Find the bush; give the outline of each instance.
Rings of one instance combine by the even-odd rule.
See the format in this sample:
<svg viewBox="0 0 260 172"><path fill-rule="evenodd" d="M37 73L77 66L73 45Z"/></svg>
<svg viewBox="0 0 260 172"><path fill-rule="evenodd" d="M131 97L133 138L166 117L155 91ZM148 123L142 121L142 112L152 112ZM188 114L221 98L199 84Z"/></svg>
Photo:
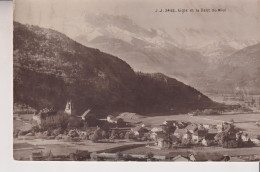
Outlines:
<svg viewBox="0 0 260 172"><path fill-rule="evenodd" d="M116 155L116 156L115 160L118 161L125 159L124 158L122 153L121 152L117 152Z"/></svg>
<svg viewBox="0 0 260 172"><path fill-rule="evenodd" d="M90 159L94 161L98 160L97 152L92 152L90 155Z"/></svg>
<svg viewBox="0 0 260 172"><path fill-rule="evenodd" d="M95 143L96 142L100 139L98 135L97 134L93 134L89 136L89 139L93 142Z"/></svg>
<svg viewBox="0 0 260 172"><path fill-rule="evenodd" d="M63 138L61 134L58 135L54 138L57 140L61 140Z"/></svg>
<svg viewBox="0 0 260 172"><path fill-rule="evenodd" d="M223 148L237 148L238 146L238 142L234 140L229 140L231 141L225 141L223 144Z"/></svg>
<svg viewBox="0 0 260 172"><path fill-rule="evenodd" d="M60 128L56 129L55 128L52 132L53 137L54 136L59 136L57 135L62 134L62 129Z"/></svg>
<svg viewBox="0 0 260 172"><path fill-rule="evenodd" d="M129 131L125 133L125 139L131 140L129 139L134 139L134 134L130 131Z"/></svg>
<svg viewBox="0 0 260 172"><path fill-rule="evenodd" d="M154 156L155 155L151 152L148 152L147 154L146 152L146 156L148 159L152 159Z"/></svg>
<svg viewBox="0 0 260 172"><path fill-rule="evenodd" d="M79 136L75 129L74 130L70 130L68 133L68 137L69 136L73 138L74 137L78 137Z"/></svg>
<svg viewBox="0 0 260 172"><path fill-rule="evenodd" d="M124 139L125 135L122 131L119 135L120 140L121 139Z"/></svg>
<svg viewBox="0 0 260 172"><path fill-rule="evenodd" d="M182 143L181 143L183 146L187 146L188 147L192 145L192 141L188 139L182 139Z"/></svg>
<svg viewBox="0 0 260 172"><path fill-rule="evenodd" d="M118 133L114 130L113 129L110 135L109 139L114 140L112 139L117 139L118 137Z"/></svg>
<svg viewBox="0 0 260 172"><path fill-rule="evenodd" d="M36 133L41 131L39 127L37 126L33 126L31 130L32 130L33 133Z"/></svg>
<svg viewBox="0 0 260 172"><path fill-rule="evenodd" d="M133 157L131 155L127 154L124 158L125 161L132 161L133 159Z"/></svg>
<svg viewBox="0 0 260 172"><path fill-rule="evenodd" d="M108 134L104 129L101 134L102 139L107 139L108 138Z"/></svg>

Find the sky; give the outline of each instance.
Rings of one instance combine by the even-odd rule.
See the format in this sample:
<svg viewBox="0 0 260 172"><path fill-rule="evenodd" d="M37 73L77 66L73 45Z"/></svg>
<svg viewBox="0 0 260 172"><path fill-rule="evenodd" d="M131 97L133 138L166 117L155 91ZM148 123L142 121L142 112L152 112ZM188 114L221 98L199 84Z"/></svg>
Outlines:
<svg viewBox="0 0 260 172"><path fill-rule="evenodd" d="M87 13L100 13L116 15L127 15L137 24L145 28L159 28L164 30L172 36L178 43L187 45L206 44L209 42L223 40L260 40L260 0L175 0L72 0L16 0L15 3L14 16L14 20L22 23L38 25L44 27L49 27L60 31L63 24L69 21L82 21L81 18ZM201 10L201 8L206 9L217 9L219 8L227 10L224 12L186 12L182 13L174 12L167 12L159 13L154 11L163 9L197 9Z"/></svg>

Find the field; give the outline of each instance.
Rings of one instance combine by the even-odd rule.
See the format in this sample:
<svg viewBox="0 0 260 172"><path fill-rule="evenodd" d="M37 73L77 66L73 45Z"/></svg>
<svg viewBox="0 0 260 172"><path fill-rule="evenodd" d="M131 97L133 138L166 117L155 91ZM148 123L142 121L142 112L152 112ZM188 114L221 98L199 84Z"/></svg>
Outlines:
<svg viewBox="0 0 260 172"><path fill-rule="evenodd" d="M150 148L148 147L139 147L137 148L131 149L124 151L123 152L123 153L128 154L141 154L145 155L146 153L151 152L155 155L166 155L171 152L173 152L177 154L188 153L194 153L198 152L209 153L220 153L224 155L226 154L227 155L236 157L241 156L256 155L260 156L260 147L241 148L225 149L227 148L217 147L197 147L187 148L169 149L162 149L164 150Z"/></svg>
<svg viewBox="0 0 260 172"><path fill-rule="evenodd" d="M13 129L28 130L32 129L31 128L31 122L30 122L32 119L33 114L22 114L18 116L19 115L15 114L13 116Z"/></svg>
<svg viewBox="0 0 260 172"><path fill-rule="evenodd" d="M114 143L94 143L88 140L77 142L69 142L58 140L33 139L16 139L18 138L14 139L14 143L13 147L14 149L13 156L15 160L18 160L22 158L24 159L28 159L32 152L36 152L40 151L47 152L51 151L54 155L68 155L71 153L75 153L77 149L78 150L86 150L90 152L98 152L109 151L114 149L117 153L116 148L121 147L129 147L130 150L133 147L138 147L139 145L142 146L148 142L138 142L121 140L117 140L116 139Z"/></svg>

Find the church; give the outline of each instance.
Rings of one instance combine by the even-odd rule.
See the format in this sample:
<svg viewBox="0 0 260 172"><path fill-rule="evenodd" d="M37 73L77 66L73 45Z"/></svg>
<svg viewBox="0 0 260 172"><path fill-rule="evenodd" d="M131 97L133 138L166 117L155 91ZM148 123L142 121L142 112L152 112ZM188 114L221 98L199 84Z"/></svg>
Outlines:
<svg viewBox="0 0 260 172"><path fill-rule="evenodd" d="M66 107L65 108L64 113L58 113L58 112L51 108L50 109L46 108L42 109L38 114L34 114L33 117L33 122L38 126L41 128L48 125L54 125L59 124L61 120L68 116L71 116L73 115L72 105L71 101L67 101ZM65 116L66 114L67 116Z"/></svg>

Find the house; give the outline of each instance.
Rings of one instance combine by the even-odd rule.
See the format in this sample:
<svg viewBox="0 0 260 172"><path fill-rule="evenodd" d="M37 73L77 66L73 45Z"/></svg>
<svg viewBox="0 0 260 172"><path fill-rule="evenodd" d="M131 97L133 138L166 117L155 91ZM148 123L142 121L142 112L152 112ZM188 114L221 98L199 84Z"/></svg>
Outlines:
<svg viewBox="0 0 260 172"><path fill-rule="evenodd" d="M83 118L81 119L85 121L86 119L87 114L88 115L91 110L92 109L88 109L79 117Z"/></svg>
<svg viewBox="0 0 260 172"><path fill-rule="evenodd" d="M240 131L236 133L236 140L242 140L242 136L243 132L241 131Z"/></svg>
<svg viewBox="0 0 260 172"><path fill-rule="evenodd" d="M183 135L183 139L192 140L192 133L188 130L187 129L186 134Z"/></svg>
<svg viewBox="0 0 260 172"><path fill-rule="evenodd" d="M163 125L173 125L178 122L174 120L167 120L169 121L165 121L164 120Z"/></svg>
<svg viewBox="0 0 260 172"><path fill-rule="evenodd" d="M256 139L251 139L251 141L255 144L259 145L260 144L260 140Z"/></svg>
<svg viewBox="0 0 260 172"><path fill-rule="evenodd" d="M150 130L153 132L158 132L163 131L162 127L155 127Z"/></svg>
<svg viewBox="0 0 260 172"><path fill-rule="evenodd" d="M217 134L218 134L218 130L213 128L209 128L211 129L208 129L207 134L205 138L207 140L216 140L214 139Z"/></svg>
<svg viewBox="0 0 260 172"><path fill-rule="evenodd" d="M210 127L210 125L208 124L203 124L203 127L207 129L211 128Z"/></svg>
<svg viewBox="0 0 260 172"><path fill-rule="evenodd" d="M181 129L177 128L174 133L175 136L179 138L182 138L187 132L187 130L185 129Z"/></svg>
<svg viewBox="0 0 260 172"><path fill-rule="evenodd" d="M68 101L67 103L63 114L58 112L52 108L45 108L41 110L40 110L38 114L34 113L34 114L32 118L34 123L41 128L42 127L48 125L55 125L60 123L65 117L75 115L72 108L72 104L71 101Z"/></svg>
<svg viewBox="0 0 260 172"><path fill-rule="evenodd" d="M242 138L243 142L247 142L249 139L248 134L243 134L241 138Z"/></svg>
<svg viewBox="0 0 260 172"><path fill-rule="evenodd" d="M172 161L177 162L188 162L189 160L189 159L183 156L179 155L171 159Z"/></svg>
<svg viewBox="0 0 260 172"><path fill-rule="evenodd" d="M169 152L169 153L165 155L165 159L167 160L178 161L186 161L188 160L189 162L189 158L190 152L183 151L185 152Z"/></svg>
<svg viewBox="0 0 260 172"><path fill-rule="evenodd" d="M175 123L177 129L185 129L183 128L187 127L188 123L186 122L179 122Z"/></svg>
<svg viewBox="0 0 260 172"><path fill-rule="evenodd" d="M197 143L204 139L205 139L205 138L207 135L207 130L201 125L193 132L192 137L192 139L194 143Z"/></svg>
<svg viewBox="0 0 260 172"><path fill-rule="evenodd" d="M209 146L208 141L205 139L204 138L201 142L203 146Z"/></svg>
<svg viewBox="0 0 260 172"><path fill-rule="evenodd" d="M131 129L131 131L135 134L133 135L141 137L146 133L150 131L146 128L141 126L137 126Z"/></svg>
<svg viewBox="0 0 260 172"><path fill-rule="evenodd" d="M224 127L224 131L222 132L227 133L227 139L230 140L236 140L237 138L237 134L236 136L237 131L235 129L233 125L225 125Z"/></svg>
<svg viewBox="0 0 260 172"><path fill-rule="evenodd" d="M157 138L157 146L162 149L163 148L168 148L168 146L169 146L167 141L163 138Z"/></svg>
<svg viewBox="0 0 260 172"><path fill-rule="evenodd" d="M217 125L217 128L218 132L222 132L229 126L231 125L229 124L228 123L223 121L222 123L221 121L221 123Z"/></svg>
<svg viewBox="0 0 260 172"><path fill-rule="evenodd" d="M163 133L163 131L162 127L156 127L152 128L152 130L150 132L150 138L154 140L158 140L157 139L158 134Z"/></svg>
<svg viewBox="0 0 260 172"><path fill-rule="evenodd" d="M197 125L192 123L193 124L189 124L186 128L190 133L194 133L194 131L196 131L198 127Z"/></svg>
<svg viewBox="0 0 260 172"><path fill-rule="evenodd" d="M113 116L112 115L108 115L107 118L107 122L112 123L117 123L117 119Z"/></svg>
<svg viewBox="0 0 260 172"><path fill-rule="evenodd" d="M160 148L169 148L173 145L178 143L179 141L179 140L176 136L172 135L168 135L162 132L158 132L160 133L157 133L157 146Z"/></svg>
<svg viewBox="0 0 260 172"><path fill-rule="evenodd" d="M157 138L157 133L155 132L151 132L150 137L152 140L156 140Z"/></svg>

